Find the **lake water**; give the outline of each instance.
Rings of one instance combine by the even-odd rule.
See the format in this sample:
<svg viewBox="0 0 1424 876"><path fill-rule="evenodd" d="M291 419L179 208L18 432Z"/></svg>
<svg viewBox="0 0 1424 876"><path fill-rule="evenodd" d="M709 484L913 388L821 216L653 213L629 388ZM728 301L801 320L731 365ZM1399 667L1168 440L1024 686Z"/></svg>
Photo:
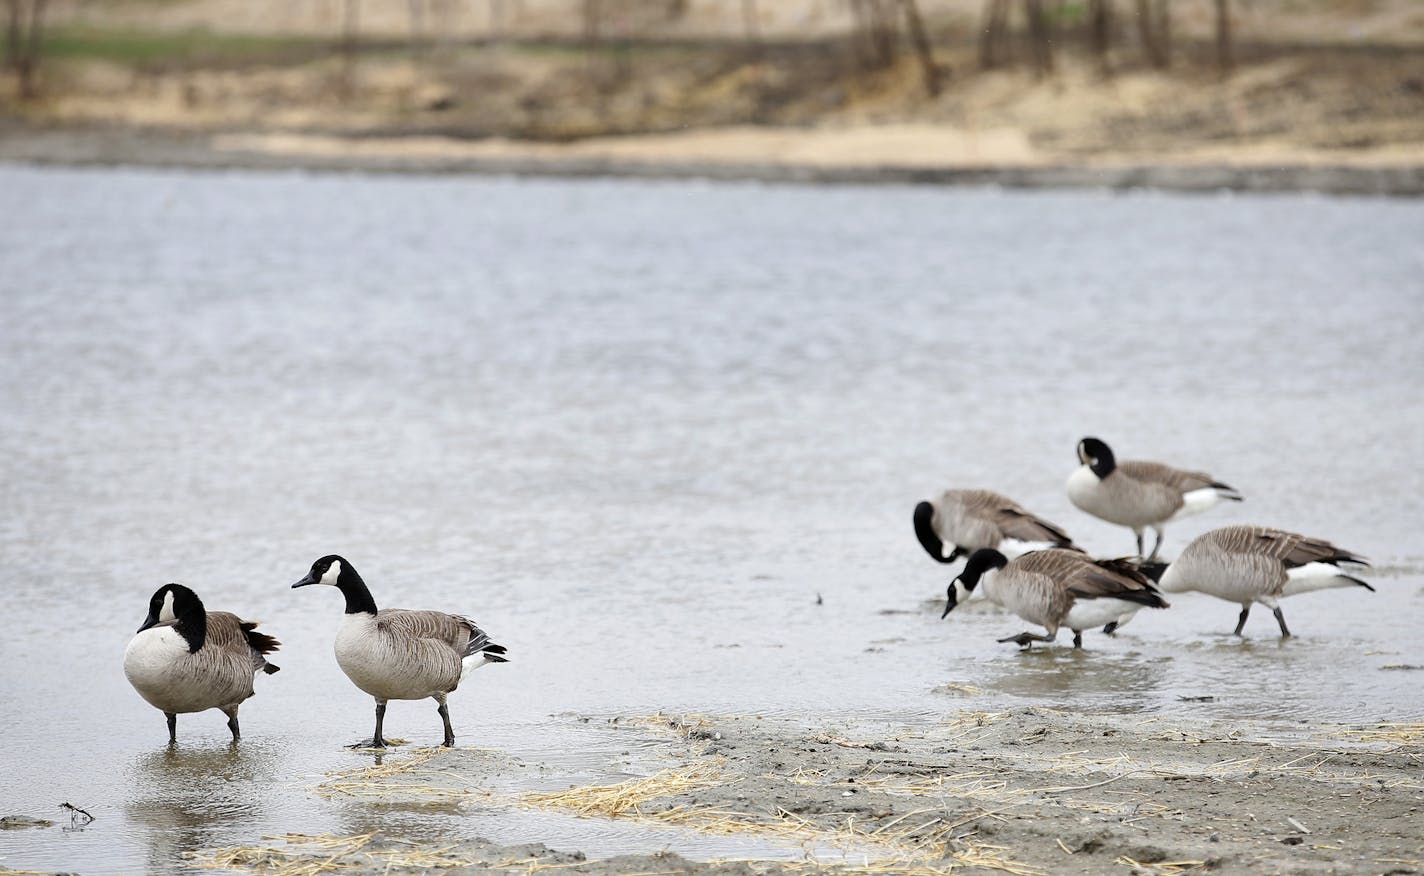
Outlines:
<svg viewBox="0 0 1424 876"><path fill-rule="evenodd" d="M96 815L88 829L0 832L0 868L181 872L181 853L285 832L446 831L602 853L663 848L722 854L728 844L518 811L411 812L320 800L307 789L324 772L361 761L340 747L371 731L372 702L344 680L330 653L342 600L329 589L288 590L318 555L341 552L363 573L380 605L467 612L510 649L510 664L481 670L450 701L459 740L606 778L628 743L576 718L684 710L926 722L964 710L1029 705L1283 723L1420 719L1422 692L1417 641L1424 610L1424 444L1424 203L1407 201L850 187L0 168L0 569L8 608L0 648L0 811L63 820L61 801ZM948 486L994 487L1060 524L1097 554L1130 553L1132 535L1074 510L1063 491L1079 437L1102 436L1120 455L1208 469L1248 498L1168 528L1167 557L1212 526L1255 521L1325 537L1373 559L1375 592L1330 590L1283 603L1296 639L1282 643L1263 609L1233 638L1237 607L1192 594L1075 654L1064 646L1025 654L993 640L1026 626L982 609L938 617L950 571L929 561L911 534L913 504ZM244 742L231 752L221 713L179 717L180 746L168 753L163 718L127 686L120 660L155 588L171 580L191 585L209 606L260 620L284 645L242 713ZM432 703L392 703L386 732L428 745L441 735ZM934 691L944 684L973 685L975 697Z"/></svg>

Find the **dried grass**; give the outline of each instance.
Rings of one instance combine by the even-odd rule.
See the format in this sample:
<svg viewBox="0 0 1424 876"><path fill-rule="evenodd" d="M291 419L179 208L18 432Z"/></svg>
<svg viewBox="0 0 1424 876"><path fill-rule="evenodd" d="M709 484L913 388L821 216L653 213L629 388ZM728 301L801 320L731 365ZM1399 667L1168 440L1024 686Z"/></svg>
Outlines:
<svg viewBox="0 0 1424 876"><path fill-rule="evenodd" d="M536 808L549 808L573 811L577 815L611 818L627 817L664 818L673 810L654 811L649 804L659 799L729 783L718 765L698 764L680 769L665 770L645 778L628 780L617 784L576 787L563 791L525 794L519 800L520 804Z"/></svg>
<svg viewBox="0 0 1424 876"><path fill-rule="evenodd" d="M393 868L415 868L423 870L443 870L469 866L476 862L448 855L448 849L428 849L412 844L391 840L396 846L377 849L366 849L376 835L368 833L347 837L295 834L262 838L275 844L247 847L231 847L190 854L189 861L196 866L209 869L239 869L267 876L315 876L320 873L379 870L388 871Z"/></svg>
<svg viewBox="0 0 1424 876"><path fill-rule="evenodd" d="M1148 863L1139 862L1125 855L1118 858L1117 862L1147 873L1160 874L1160 876L1172 876L1205 868L1206 862L1202 860L1175 861Z"/></svg>
<svg viewBox="0 0 1424 876"><path fill-rule="evenodd" d="M414 749L409 757L387 760L383 763L330 773L327 779L314 787L316 793L324 797L369 798L373 797L412 796L428 799L445 800L492 796L487 791L456 785L417 784L413 782L391 783L390 779L403 776L411 776L419 769L448 750L440 747Z"/></svg>
<svg viewBox="0 0 1424 876"><path fill-rule="evenodd" d="M1424 722L1384 722L1375 724L1333 728L1331 735L1348 739L1362 743L1380 743L1393 745L1397 747L1424 746Z"/></svg>

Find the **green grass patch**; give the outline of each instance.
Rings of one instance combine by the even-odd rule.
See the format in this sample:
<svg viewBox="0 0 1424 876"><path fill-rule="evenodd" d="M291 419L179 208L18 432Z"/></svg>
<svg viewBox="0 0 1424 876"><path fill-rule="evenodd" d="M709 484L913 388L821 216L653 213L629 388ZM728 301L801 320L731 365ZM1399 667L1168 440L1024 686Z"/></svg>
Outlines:
<svg viewBox="0 0 1424 876"><path fill-rule="evenodd" d="M222 34L201 30L171 32L153 31L106 30L60 27L46 34L44 52L50 58L78 60L98 60L135 65L235 64L246 62L269 62L290 59L294 60L331 51L332 41L304 37Z"/></svg>

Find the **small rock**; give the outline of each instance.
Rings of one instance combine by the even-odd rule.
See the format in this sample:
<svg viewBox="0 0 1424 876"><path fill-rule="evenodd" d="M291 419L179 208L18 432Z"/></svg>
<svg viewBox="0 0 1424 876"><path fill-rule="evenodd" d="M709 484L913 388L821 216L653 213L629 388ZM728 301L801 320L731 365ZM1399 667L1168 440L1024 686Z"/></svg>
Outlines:
<svg viewBox="0 0 1424 876"><path fill-rule="evenodd" d="M32 828L42 828L54 826L54 821L23 815L7 815L0 818L0 830L14 830Z"/></svg>

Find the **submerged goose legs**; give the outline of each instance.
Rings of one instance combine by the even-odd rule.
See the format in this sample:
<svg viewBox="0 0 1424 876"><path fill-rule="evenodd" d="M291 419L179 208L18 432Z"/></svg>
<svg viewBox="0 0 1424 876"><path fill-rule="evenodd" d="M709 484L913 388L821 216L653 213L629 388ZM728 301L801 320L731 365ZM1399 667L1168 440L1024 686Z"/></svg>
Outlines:
<svg viewBox="0 0 1424 876"><path fill-rule="evenodd" d="M166 721L170 738L170 745L176 744L176 713L169 713L165 712Z"/></svg>
<svg viewBox="0 0 1424 876"><path fill-rule="evenodd" d="M1238 623L1234 631L1234 635L1241 636L1245 624L1249 615L1251 605L1248 603L1243 606L1239 616Z"/></svg>
<svg viewBox="0 0 1424 876"><path fill-rule="evenodd" d="M236 742L240 740L240 732L238 718L238 709L235 707L229 710L223 710L229 719L227 725L232 735L232 741Z"/></svg>
<svg viewBox="0 0 1424 876"><path fill-rule="evenodd" d="M1292 635L1288 629L1281 610L1279 606L1273 607L1273 613L1275 616L1282 634L1282 638L1288 638Z"/></svg>

